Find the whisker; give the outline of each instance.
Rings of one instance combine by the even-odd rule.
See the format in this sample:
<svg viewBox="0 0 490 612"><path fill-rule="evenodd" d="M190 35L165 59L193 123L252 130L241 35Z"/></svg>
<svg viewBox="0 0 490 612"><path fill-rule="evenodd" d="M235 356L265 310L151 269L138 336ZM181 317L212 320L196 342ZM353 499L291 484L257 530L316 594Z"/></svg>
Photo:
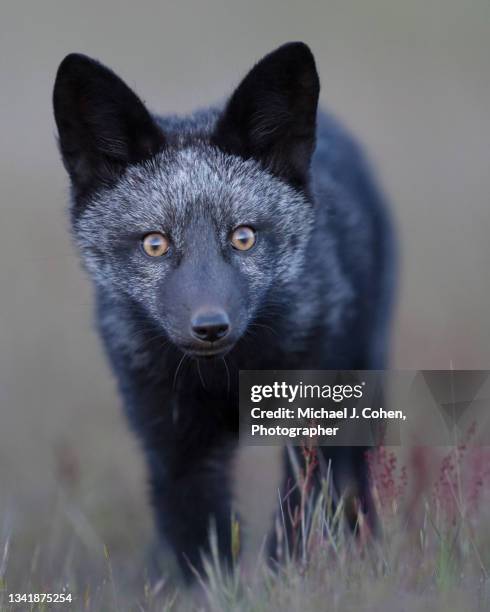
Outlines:
<svg viewBox="0 0 490 612"><path fill-rule="evenodd" d="M175 390L177 378L178 374L182 364L187 356L184 352L178 364L174 375L173 384L173 390Z"/></svg>
<svg viewBox="0 0 490 612"><path fill-rule="evenodd" d="M230 374L229 370L228 365L224 356L222 358L223 363L224 363L227 376L227 395L229 395L230 391L231 383Z"/></svg>
<svg viewBox="0 0 490 612"><path fill-rule="evenodd" d="M279 335L277 331L270 326L269 325L252 322L252 323L249 324L249 327L256 327L265 329L269 331L278 337L279 337Z"/></svg>
<svg viewBox="0 0 490 612"><path fill-rule="evenodd" d="M200 367L200 362L198 358L196 361L196 363L198 372L201 383L204 390L206 390L206 386L202 375Z"/></svg>

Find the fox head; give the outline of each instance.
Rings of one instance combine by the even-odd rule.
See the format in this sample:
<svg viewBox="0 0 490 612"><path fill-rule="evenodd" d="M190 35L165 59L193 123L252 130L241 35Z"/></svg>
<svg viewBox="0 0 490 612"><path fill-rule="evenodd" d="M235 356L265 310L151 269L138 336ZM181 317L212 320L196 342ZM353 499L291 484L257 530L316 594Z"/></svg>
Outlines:
<svg viewBox="0 0 490 612"><path fill-rule="evenodd" d="M193 355L222 355L235 345L277 289L292 286L301 273L306 247L313 224L313 205L310 197L309 168L314 148L319 81L313 56L305 44L289 43L266 56L251 69L222 109L198 114L186 120L158 118L150 114L136 94L109 69L84 55L72 54L63 59L56 77L53 98L61 155L71 181L71 215L73 232L84 263L97 286L116 300L129 300L147 315L179 349Z"/></svg>

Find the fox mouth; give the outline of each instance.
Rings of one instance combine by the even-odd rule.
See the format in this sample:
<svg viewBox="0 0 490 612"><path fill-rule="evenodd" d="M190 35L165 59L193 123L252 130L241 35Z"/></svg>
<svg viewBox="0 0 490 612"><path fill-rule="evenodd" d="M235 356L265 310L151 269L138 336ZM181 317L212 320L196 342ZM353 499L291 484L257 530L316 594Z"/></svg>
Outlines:
<svg viewBox="0 0 490 612"><path fill-rule="evenodd" d="M188 355L193 357L202 358L224 357L233 347L235 343L228 343L217 346L210 345L209 347L188 346L182 347L183 351Z"/></svg>

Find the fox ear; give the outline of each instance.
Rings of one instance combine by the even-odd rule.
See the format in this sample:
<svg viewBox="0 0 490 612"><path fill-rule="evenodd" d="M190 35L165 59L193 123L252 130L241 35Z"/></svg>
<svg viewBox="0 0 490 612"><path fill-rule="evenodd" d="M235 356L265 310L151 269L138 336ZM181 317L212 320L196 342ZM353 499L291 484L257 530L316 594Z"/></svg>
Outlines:
<svg viewBox="0 0 490 612"><path fill-rule="evenodd" d="M310 163L315 144L316 116L320 86L313 55L306 44L296 42L285 44L266 56L253 67L230 98L221 117L218 121L213 138L213 143L227 152L246 158L254 158L263 163L266 168L298 187L306 187Z"/></svg>
<svg viewBox="0 0 490 612"><path fill-rule="evenodd" d="M110 70L94 60L79 54L70 54L60 63L55 82L53 96L54 113L59 135L59 144L64 164L78 193L91 188L99 181L107 181L118 175L127 164L136 163L152 156L163 146L163 135L142 102L128 86Z"/></svg>

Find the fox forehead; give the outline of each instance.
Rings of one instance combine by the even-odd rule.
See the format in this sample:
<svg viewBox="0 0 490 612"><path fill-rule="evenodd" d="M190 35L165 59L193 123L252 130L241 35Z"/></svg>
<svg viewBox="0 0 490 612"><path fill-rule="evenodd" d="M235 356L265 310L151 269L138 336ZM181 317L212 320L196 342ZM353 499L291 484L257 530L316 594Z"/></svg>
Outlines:
<svg viewBox="0 0 490 612"><path fill-rule="evenodd" d="M301 226L307 232L311 206L302 194L265 170L255 160L247 160L225 153L210 145L200 144L180 149L165 150L147 161L128 167L114 187L103 190L94 196L77 224L79 231L94 221L106 231L115 228L131 231L147 231L158 228L176 229L185 227L197 217L205 216L215 220L218 227L230 224L242 224L281 223L283 233L297 232Z"/></svg>

